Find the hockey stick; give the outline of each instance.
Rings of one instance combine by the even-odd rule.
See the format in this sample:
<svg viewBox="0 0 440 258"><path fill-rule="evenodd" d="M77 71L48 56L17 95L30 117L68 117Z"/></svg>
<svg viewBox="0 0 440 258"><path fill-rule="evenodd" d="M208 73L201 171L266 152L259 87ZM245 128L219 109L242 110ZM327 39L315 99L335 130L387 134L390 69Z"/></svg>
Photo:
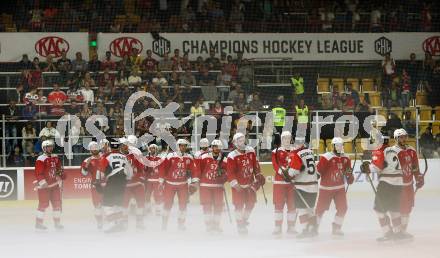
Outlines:
<svg viewBox="0 0 440 258"><path fill-rule="evenodd" d="M227 196L226 190L223 186L223 192L225 203L226 208L228 215L229 220L232 225L233 222L231 214L230 208Z"/></svg>
<svg viewBox="0 0 440 258"><path fill-rule="evenodd" d="M355 140L356 138L352 141L354 141L354 148L355 152L354 161L352 166L351 173L355 172L354 171L355 165L357 161L357 148ZM350 184L347 184L347 186L345 190L345 193L347 193L349 189ZM362 173L360 173L353 183L357 181L360 177Z"/></svg>
<svg viewBox="0 0 440 258"><path fill-rule="evenodd" d="M421 152L422 155L424 159L425 164L425 168L422 178L423 176L423 180L424 179L428 171L428 164L427 159L424 153L425 152ZM418 193L416 192L421 188L416 188L415 192L414 193L414 194Z"/></svg>

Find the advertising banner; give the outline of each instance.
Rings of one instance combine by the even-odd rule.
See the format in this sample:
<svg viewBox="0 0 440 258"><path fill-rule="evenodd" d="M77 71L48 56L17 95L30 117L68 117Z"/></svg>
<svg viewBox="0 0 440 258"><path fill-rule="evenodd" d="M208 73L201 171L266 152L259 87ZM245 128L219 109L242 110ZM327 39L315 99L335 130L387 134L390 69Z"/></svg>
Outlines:
<svg viewBox="0 0 440 258"><path fill-rule="evenodd" d="M62 56L62 52L66 52L69 59L74 60L76 52L81 52L83 59L88 60L89 52L88 33L0 33L0 62L17 62L21 60L23 54L27 54L31 62L34 57L38 57L40 61L44 61L48 55L52 55L56 59Z"/></svg>
<svg viewBox="0 0 440 258"><path fill-rule="evenodd" d="M211 49L215 50L217 56L222 52L236 56L236 52L243 52L244 58L290 58L294 60L319 61L358 60L382 60L386 54L390 54L395 59L409 59L410 53L415 53L418 59L423 59L426 51L435 56L440 55L440 33L413 33L398 32L394 33L251 33L163 33L154 39L150 33L98 33L98 53L100 57L104 57L106 51L110 51L116 59L130 53L133 48L137 49L142 56L146 56L146 50L151 49L154 55L162 57L166 53L171 56L176 48L182 53L188 53L191 61L200 56L207 58Z"/></svg>
<svg viewBox="0 0 440 258"><path fill-rule="evenodd" d="M0 201L9 200L17 200L18 198L17 171L18 170L12 169L8 170L0 170Z"/></svg>

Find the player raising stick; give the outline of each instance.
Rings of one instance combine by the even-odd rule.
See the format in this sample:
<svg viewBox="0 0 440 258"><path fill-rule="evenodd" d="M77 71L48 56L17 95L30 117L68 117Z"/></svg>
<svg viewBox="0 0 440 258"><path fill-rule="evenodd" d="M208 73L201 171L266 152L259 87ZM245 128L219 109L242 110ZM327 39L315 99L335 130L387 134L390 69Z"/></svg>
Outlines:
<svg viewBox="0 0 440 258"><path fill-rule="evenodd" d="M83 176L89 176L91 179L91 191L92 203L94 207L95 218L97 222L98 229L102 229L103 223L102 197L102 193L96 190L96 185L101 183L100 176L97 172L99 167L101 156L99 152L99 146L97 142L91 141L88 146L91 156L87 158L82 162L81 167L81 172Z"/></svg>
<svg viewBox="0 0 440 258"><path fill-rule="evenodd" d="M220 140L214 140L211 144L212 150L211 152L207 152L201 155L200 162L200 201L203 209L207 231L218 233L222 232L220 225L221 214L224 206L223 199L224 184L227 180L226 175L226 160L221 153L222 143Z"/></svg>
<svg viewBox="0 0 440 258"><path fill-rule="evenodd" d="M62 169L61 162L57 156L52 153L54 149L54 144L52 140L46 140L42 142L42 149L44 153L37 158L35 166L36 186L39 202L37 212L35 229L40 231L44 231L48 229L43 223L46 208L49 208L49 201L52 206L54 223L57 230L62 230L63 228L60 222L61 212L62 210L61 181L65 179L64 171Z"/></svg>
<svg viewBox="0 0 440 258"><path fill-rule="evenodd" d="M344 154L343 138L338 137L333 138L331 143L333 148L333 152L328 152L321 156L317 168L321 176L320 187L316 210L317 219L319 224L324 212L329 209L331 202L334 201L336 209L336 212L332 226L332 234L336 236L343 236L341 229L345 215L347 211L347 203L345 189L345 180L348 184L352 184L354 180L351 169L351 162L350 158Z"/></svg>
<svg viewBox="0 0 440 258"><path fill-rule="evenodd" d="M178 150L175 152L169 153L163 163L163 168L159 172L159 177L160 189L163 189L163 203L162 226L162 230L166 230L168 224L169 216L173 203L174 197L177 193L179 206L178 225L179 230L186 230L185 225L187 205L190 191L191 194L197 190L198 178L193 178L196 168L194 164L193 157L187 153L187 147L189 144L187 140L183 139L179 139L176 143ZM191 185L187 185L189 181Z"/></svg>
<svg viewBox="0 0 440 258"><path fill-rule="evenodd" d="M256 191L265 184L265 179L261 172L258 160L255 152L253 148L246 145L245 135L241 133L236 133L233 137L233 142L236 148L227 156L227 177L232 189L232 199L235 207L236 221L239 234L243 235L248 233L248 220L256 202Z"/></svg>
<svg viewBox="0 0 440 258"><path fill-rule="evenodd" d="M295 137L294 150L289 155L289 162L288 177L290 177L295 186L294 191L296 209L298 209L299 221L303 226L303 230L301 234L296 237L300 238L314 237L317 233L317 224L316 217L314 212L316 199L318 190L318 177L312 149L311 151L304 145L305 139L304 137Z"/></svg>
<svg viewBox="0 0 440 258"><path fill-rule="evenodd" d="M274 212L275 222L275 228L273 232L274 235L280 235L282 232L283 217L284 207L287 206L287 226L288 224L287 233L290 234L295 234L296 232L294 228L296 220L296 212L294 196L294 192L295 190L290 178L287 176L288 172L288 161L289 155L293 150L291 143L291 133L288 131L283 131L281 135L281 146L272 151L272 163L275 173L273 184L273 202L275 210Z"/></svg>

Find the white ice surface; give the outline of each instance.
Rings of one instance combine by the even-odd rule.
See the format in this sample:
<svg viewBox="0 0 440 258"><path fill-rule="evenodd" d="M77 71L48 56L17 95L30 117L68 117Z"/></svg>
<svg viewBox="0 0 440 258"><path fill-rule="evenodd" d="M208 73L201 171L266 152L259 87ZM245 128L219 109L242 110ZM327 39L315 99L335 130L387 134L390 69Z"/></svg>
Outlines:
<svg viewBox="0 0 440 258"><path fill-rule="evenodd" d="M97 230L89 200L66 200L63 215L64 232L54 232L49 210L46 215L46 224L51 229L47 233L35 233L34 228L36 201L0 202L0 257L9 258L15 257L44 258L86 258L90 257L121 258L149 257L192 258L247 258L328 257L378 258L407 257L440 258L440 205L438 192L426 192L420 191L417 195L416 207L411 218L409 231L416 236L414 241L407 243L398 243L378 244L374 239L380 235L380 231L375 214L372 210L372 195L368 193L363 194L353 193L349 195L349 207L344 226L345 236L341 239L334 239L329 233L334 212L333 208L325 214L320 230L320 236L313 240L298 240L285 234L277 239L271 235L273 228L273 207L270 203L266 208L261 197L250 219L249 236L241 237L236 233L235 225L230 224L225 213L222 220L224 234L214 236L205 233L201 208L194 199L188 211L187 232L181 232L177 230L175 209L171 216L168 232L161 232L160 228L161 220L153 216L146 218L147 231L137 232L134 228L134 220L130 217L130 231L109 236Z"/></svg>

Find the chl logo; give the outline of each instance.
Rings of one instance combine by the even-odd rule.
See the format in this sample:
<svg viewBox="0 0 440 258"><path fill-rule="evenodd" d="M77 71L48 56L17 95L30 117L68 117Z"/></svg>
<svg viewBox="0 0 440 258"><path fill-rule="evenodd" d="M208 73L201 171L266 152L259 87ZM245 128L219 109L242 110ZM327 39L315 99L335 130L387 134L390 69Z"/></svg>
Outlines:
<svg viewBox="0 0 440 258"><path fill-rule="evenodd" d="M50 37L46 37L42 38L35 43L35 50L39 55L43 57L48 57L46 56L51 55L56 58L61 56L63 51L64 52L68 52L70 47L68 42L64 39L59 37L53 36L48 36Z"/></svg>
<svg viewBox="0 0 440 258"><path fill-rule="evenodd" d="M166 52L168 55L171 51L170 41L162 37L159 37L159 39L153 41L152 44L152 51L157 55L163 57L163 56Z"/></svg>
<svg viewBox="0 0 440 258"><path fill-rule="evenodd" d="M143 45L141 41L135 38L131 37L121 37L112 41L109 46L109 49L112 54L117 57L124 57L122 56L131 54L132 50L132 49L136 48L138 51L138 53L142 53L143 47Z"/></svg>
<svg viewBox="0 0 440 258"><path fill-rule="evenodd" d="M427 39L423 42L423 48L424 52L428 52L429 53L433 56L439 56L440 54L440 36L434 36Z"/></svg>
<svg viewBox="0 0 440 258"><path fill-rule="evenodd" d="M6 198L10 196L14 191L15 186L14 183L14 182L11 177L5 174L0 174L0 198Z"/></svg>
<svg viewBox="0 0 440 258"><path fill-rule="evenodd" d="M375 52L380 55L383 56L392 52L392 44L391 40L390 40L385 37L381 37L374 42Z"/></svg>

